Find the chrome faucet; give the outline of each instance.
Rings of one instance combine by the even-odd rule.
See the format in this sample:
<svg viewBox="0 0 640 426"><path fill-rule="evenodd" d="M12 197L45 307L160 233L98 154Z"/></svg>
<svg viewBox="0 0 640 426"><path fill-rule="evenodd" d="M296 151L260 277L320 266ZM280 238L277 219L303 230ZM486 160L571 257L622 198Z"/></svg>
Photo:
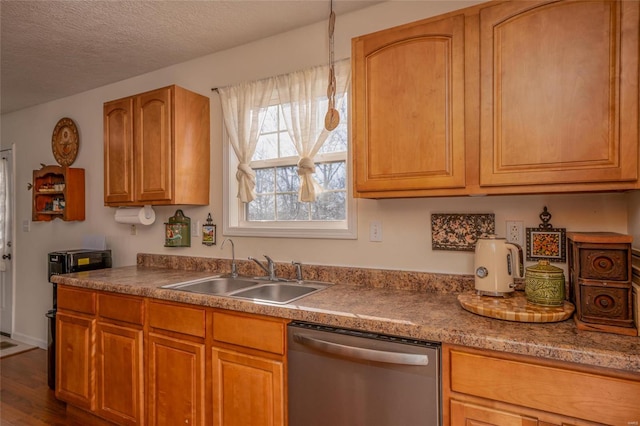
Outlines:
<svg viewBox="0 0 640 426"><path fill-rule="evenodd" d="M226 242L228 241L231 243L232 249L232 256L231 273L231 277L233 277L234 278L238 276L237 270L237 266L235 260L235 248L233 240L230 238L226 238L221 245L221 250L223 249Z"/></svg>
<svg viewBox="0 0 640 426"><path fill-rule="evenodd" d="M300 262L292 261L292 266L293 264L296 270L296 280L300 282L303 281L302 272L302 265Z"/></svg>
<svg viewBox="0 0 640 426"><path fill-rule="evenodd" d="M267 261L267 266L265 267L260 261L255 258L251 257L248 257L248 259L253 261L267 274L270 281L278 281L278 278L276 277L275 268L275 263L269 256L265 255L264 256Z"/></svg>

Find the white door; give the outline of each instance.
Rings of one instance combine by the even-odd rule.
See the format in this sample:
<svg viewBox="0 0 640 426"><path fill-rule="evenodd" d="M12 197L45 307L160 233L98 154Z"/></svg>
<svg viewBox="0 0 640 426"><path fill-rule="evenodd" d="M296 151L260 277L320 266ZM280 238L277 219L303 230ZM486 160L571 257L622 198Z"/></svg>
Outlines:
<svg viewBox="0 0 640 426"><path fill-rule="evenodd" d="M12 150L9 149L0 151L1 155L0 162L0 272L0 331L4 334L11 335L12 331L13 315L13 294L12 271L12 214L13 196L12 173L13 165Z"/></svg>

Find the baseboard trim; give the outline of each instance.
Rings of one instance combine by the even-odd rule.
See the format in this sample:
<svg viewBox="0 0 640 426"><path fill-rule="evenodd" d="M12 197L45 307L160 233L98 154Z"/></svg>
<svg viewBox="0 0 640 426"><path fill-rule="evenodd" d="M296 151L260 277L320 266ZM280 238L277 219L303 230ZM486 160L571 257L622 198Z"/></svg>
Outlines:
<svg viewBox="0 0 640 426"><path fill-rule="evenodd" d="M14 332L10 337L15 340L44 349L46 350L48 346L47 341L35 338L18 332Z"/></svg>

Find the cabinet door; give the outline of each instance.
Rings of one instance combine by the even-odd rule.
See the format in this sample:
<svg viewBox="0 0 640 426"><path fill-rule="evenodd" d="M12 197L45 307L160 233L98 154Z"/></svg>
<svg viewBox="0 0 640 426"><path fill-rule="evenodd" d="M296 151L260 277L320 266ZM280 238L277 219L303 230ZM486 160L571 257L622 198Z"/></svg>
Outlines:
<svg viewBox="0 0 640 426"><path fill-rule="evenodd" d="M464 89L464 16L460 15L436 21L422 22L375 33L354 39L352 43L353 59L353 134L355 181L356 193L383 192L404 191L446 188L465 188ZM385 197L384 193L375 196Z"/></svg>
<svg viewBox="0 0 640 426"><path fill-rule="evenodd" d="M173 146L172 133L173 129L172 92L172 86L136 95L135 112L135 137L136 179L136 201L170 201L172 197L172 170Z"/></svg>
<svg viewBox="0 0 640 426"><path fill-rule="evenodd" d="M591 1L529 2L508 2L482 9L480 15L481 143L480 186L528 185L633 182L638 179L638 13L640 1L595 0Z"/></svg>
<svg viewBox="0 0 640 426"><path fill-rule="evenodd" d="M153 333L149 333L148 346L148 382L147 386L148 398L148 420L150 425L205 425L205 373L204 344L192 342Z"/></svg>
<svg viewBox="0 0 640 426"><path fill-rule="evenodd" d="M118 203L134 201L134 189L133 112L133 98L127 98L104 103L104 203Z"/></svg>
<svg viewBox="0 0 640 426"><path fill-rule="evenodd" d="M450 406L451 412L451 426L460 426L479 425L488 426L492 425L497 426L535 426L539 424L536 419L513 413L460 401L451 400Z"/></svg>
<svg viewBox="0 0 640 426"><path fill-rule="evenodd" d="M243 426L247 425L258 426L262 425L277 426L285 425L284 390L284 371L282 362L213 347L213 354L214 411L214 426Z"/></svg>
<svg viewBox="0 0 640 426"><path fill-rule="evenodd" d="M98 350L97 365L97 414L118 424L125 425L143 424L143 377L142 358L143 330L99 322L97 326L97 346Z"/></svg>
<svg viewBox="0 0 640 426"><path fill-rule="evenodd" d="M57 334L56 351L56 397L78 407L84 408L88 410L94 410L95 406L95 346L94 337L95 319L85 316L58 311L56 318L56 330Z"/></svg>

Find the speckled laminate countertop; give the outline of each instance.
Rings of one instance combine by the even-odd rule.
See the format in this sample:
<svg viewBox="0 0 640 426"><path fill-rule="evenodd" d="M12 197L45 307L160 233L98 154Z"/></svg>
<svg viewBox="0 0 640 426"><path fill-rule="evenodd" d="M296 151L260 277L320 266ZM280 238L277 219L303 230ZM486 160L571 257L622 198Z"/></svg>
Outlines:
<svg viewBox="0 0 640 426"><path fill-rule="evenodd" d="M457 300L457 293L435 292L338 284L287 305L260 304L245 300L198 294L159 288L166 285L214 275L212 271L190 271L138 265L134 266L83 272L54 277L53 281L67 285L181 302L335 326L494 350L640 373L640 338L628 336L578 330L572 320L555 323L519 323L482 317L463 310Z"/></svg>

